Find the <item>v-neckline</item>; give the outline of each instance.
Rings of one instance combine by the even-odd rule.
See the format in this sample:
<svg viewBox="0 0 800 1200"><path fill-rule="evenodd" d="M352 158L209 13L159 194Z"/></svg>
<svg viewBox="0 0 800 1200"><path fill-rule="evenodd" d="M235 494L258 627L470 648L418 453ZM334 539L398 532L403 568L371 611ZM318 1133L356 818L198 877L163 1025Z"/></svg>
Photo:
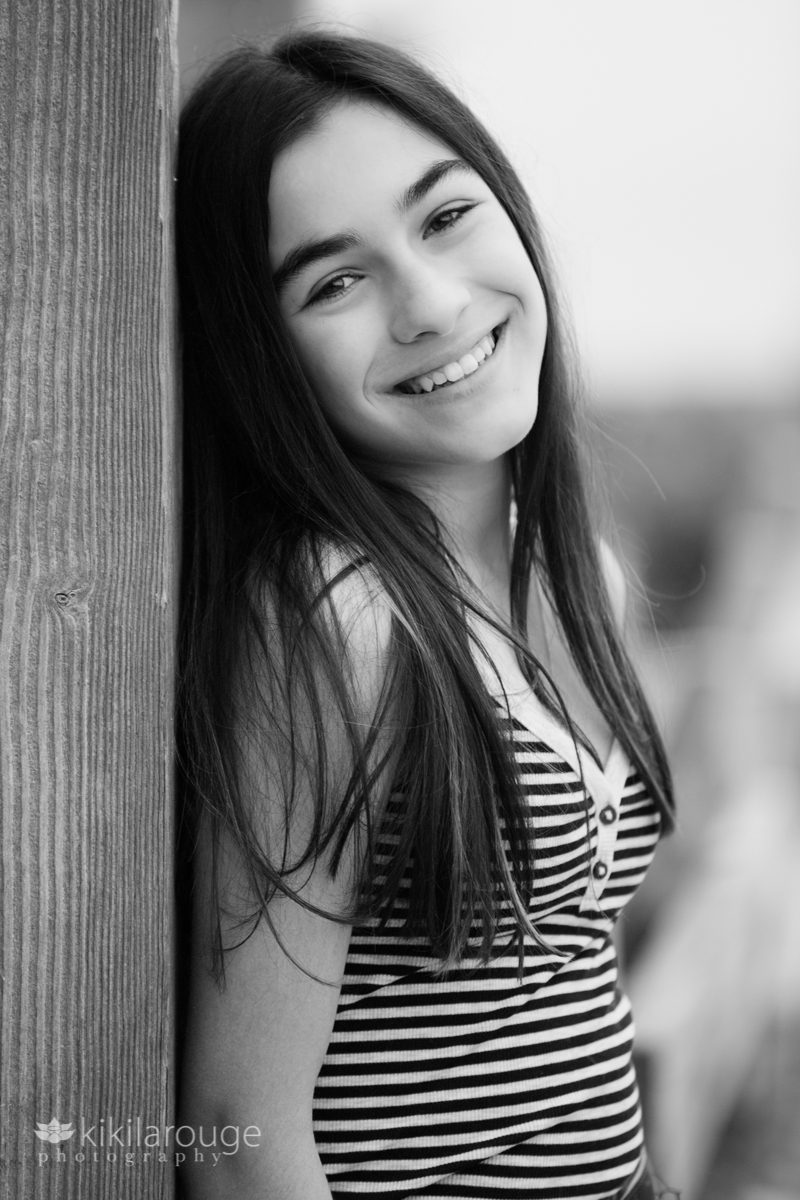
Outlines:
<svg viewBox="0 0 800 1200"><path fill-rule="evenodd" d="M535 738L542 741L581 776L598 809L608 804L616 808L620 802L630 770L629 758L618 738L613 736L606 760L603 766L580 742L574 741L566 727L559 724L530 688L523 692L506 694L502 697L494 696L497 703L504 708Z"/></svg>

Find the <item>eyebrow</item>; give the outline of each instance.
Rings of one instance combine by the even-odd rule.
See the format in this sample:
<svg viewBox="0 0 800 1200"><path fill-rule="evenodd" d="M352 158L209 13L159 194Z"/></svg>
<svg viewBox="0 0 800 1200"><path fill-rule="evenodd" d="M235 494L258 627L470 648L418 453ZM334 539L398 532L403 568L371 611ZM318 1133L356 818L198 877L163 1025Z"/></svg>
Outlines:
<svg viewBox="0 0 800 1200"><path fill-rule="evenodd" d="M305 240L301 242L287 254L273 274L273 284L277 293L310 266L319 261L356 247L361 244L358 235L352 231L344 231L326 238ZM399 212L404 213L417 204L446 176L455 171L471 172L472 168L463 160L456 158L436 161L426 170L423 175L406 189L397 206Z"/></svg>
<svg viewBox="0 0 800 1200"><path fill-rule="evenodd" d="M335 255L359 245L361 241L354 232L344 232L324 239L303 241L290 251L273 274L273 284L278 293L293 279L315 262Z"/></svg>
<svg viewBox="0 0 800 1200"><path fill-rule="evenodd" d="M410 185L404 194L398 207L401 212L405 212L418 203L446 176L455 171L471 172L472 168L463 160L455 158L453 159L440 160L432 164L416 182Z"/></svg>

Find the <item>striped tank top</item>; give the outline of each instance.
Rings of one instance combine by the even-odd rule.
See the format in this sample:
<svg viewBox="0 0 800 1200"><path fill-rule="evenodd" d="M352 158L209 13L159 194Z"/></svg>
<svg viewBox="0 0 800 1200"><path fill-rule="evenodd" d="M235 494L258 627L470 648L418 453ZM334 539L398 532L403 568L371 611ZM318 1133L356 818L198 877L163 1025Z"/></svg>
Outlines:
<svg viewBox="0 0 800 1200"><path fill-rule="evenodd" d="M394 915L381 930L375 921L353 928L334 1027L314 1093L314 1138L334 1197L384 1196L457 1200L557 1200L560 1196L600 1200L616 1195L644 1163L641 1111L632 1058L632 1020L629 1002L620 989L612 931L618 916L639 885L652 858L660 829L659 813L617 742L604 770L553 721L523 704L515 716L500 718L515 755L533 828L535 864L531 917L550 949L526 941L521 981L517 945L502 936L515 928L509 912L501 915L496 953L487 965L467 955L457 967L439 976L425 939L402 933L403 889ZM529 732L545 725L547 742Z"/></svg>

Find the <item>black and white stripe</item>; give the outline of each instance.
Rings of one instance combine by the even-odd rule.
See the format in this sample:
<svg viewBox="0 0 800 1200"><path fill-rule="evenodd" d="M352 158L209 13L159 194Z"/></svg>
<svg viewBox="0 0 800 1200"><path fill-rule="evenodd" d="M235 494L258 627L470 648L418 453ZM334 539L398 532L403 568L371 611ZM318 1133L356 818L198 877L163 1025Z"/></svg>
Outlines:
<svg viewBox="0 0 800 1200"><path fill-rule="evenodd" d="M401 935L403 892L395 915L382 930L373 924L353 929L336 1020L314 1095L314 1128L317 1145L334 1197L349 1195L525 1200L573 1197L597 1200L615 1195L638 1167L643 1147L639 1098L632 1063L632 1022L629 1003L618 987L616 957L611 935L616 917L642 880L658 840L659 816L636 775L623 764L614 789L596 772L588 798L577 769L513 718L506 721L533 823L535 870L531 915L550 949L526 943L523 977L519 979L516 946L500 952L485 966L475 956L439 977L426 941ZM514 924L509 911L502 921L510 934Z"/></svg>

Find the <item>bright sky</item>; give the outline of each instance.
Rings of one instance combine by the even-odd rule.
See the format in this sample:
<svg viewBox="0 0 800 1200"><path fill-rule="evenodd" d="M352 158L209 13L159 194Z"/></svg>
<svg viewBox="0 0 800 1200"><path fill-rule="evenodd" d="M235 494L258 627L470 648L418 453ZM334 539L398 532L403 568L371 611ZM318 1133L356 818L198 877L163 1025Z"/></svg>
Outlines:
<svg viewBox="0 0 800 1200"><path fill-rule="evenodd" d="M800 375L800 4L795 0L464 0L306 0L299 7L312 19L345 21L379 37L398 39L458 88L510 152L548 229L591 383L599 394L634 400L689 393L709 398L774 399L797 395Z"/></svg>

